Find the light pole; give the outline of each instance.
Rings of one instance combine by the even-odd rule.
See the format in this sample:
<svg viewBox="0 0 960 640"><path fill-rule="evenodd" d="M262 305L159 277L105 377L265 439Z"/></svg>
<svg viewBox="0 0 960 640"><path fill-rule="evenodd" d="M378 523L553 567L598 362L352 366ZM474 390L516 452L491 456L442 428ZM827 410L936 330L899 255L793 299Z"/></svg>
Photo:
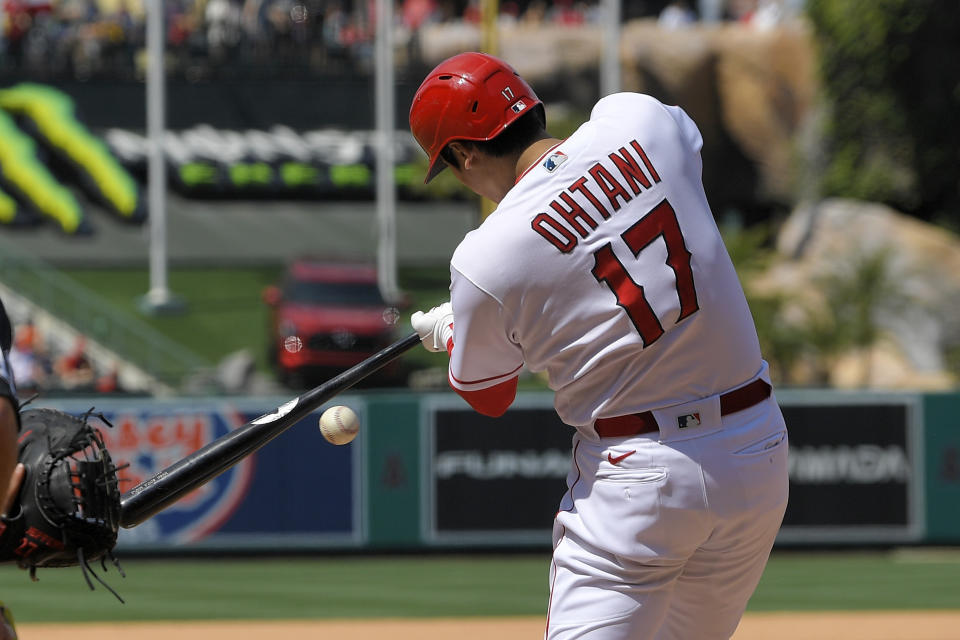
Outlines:
<svg viewBox="0 0 960 640"><path fill-rule="evenodd" d="M185 307L184 302L170 292L167 282L166 169L163 141L165 130L164 23L163 0L146 0L146 36L147 52L146 89L147 135L149 152L148 163L149 268L149 290L140 300L140 310L151 315L181 312Z"/></svg>
<svg viewBox="0 0 960 640"><path fill-rule="evenodd" d="M395 106L393 32L393 0L376 0L375 106L376 116L376 202L378 226L378 247L377 254L378 284L382 295L387 302L395 302L399 297L399 288L397 282L396 231L395 141L394 110Z"/></svg>

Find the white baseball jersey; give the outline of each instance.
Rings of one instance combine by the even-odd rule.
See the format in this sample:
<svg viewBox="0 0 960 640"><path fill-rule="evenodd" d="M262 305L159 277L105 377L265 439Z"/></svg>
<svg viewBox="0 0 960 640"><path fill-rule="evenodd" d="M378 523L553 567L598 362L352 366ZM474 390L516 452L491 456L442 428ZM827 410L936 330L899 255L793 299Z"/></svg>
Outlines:
<svg viewBox="0 0 960 640"><path fill-rule="evenodd" d="M560 418L590 437L594 420L674 405L726 391L758 376L763 366L754 325L739 282L712 215L701 184L701 132L682 109L641 94L621 93L599 100L586 123L534 163L518 180L494 212L456 248L451 264L451 299L455 313L454 344L449 370L452 385L466 392L486 388L517 376L521 367L547 374Z"/></svg>
<svg viewBox="0 0 960 640"><path fill-rule="evenodd" d="M451 263L451 299L455 316L450 383L462 391L478 391L512 379L523 366L547 373L560 419L575 428L567 487L554 523L546 640L719 640L731 637L764 568L787 501L787 435L775 398L724 414L720 395L758 378L770 381L745 298L707 203L701 181L701 134L684 111L639 94L617 94L598 101L588 122L534 163L486 220L458 246ZM595 421L650 410L657 430L600 438L594 428Z"/></svg>

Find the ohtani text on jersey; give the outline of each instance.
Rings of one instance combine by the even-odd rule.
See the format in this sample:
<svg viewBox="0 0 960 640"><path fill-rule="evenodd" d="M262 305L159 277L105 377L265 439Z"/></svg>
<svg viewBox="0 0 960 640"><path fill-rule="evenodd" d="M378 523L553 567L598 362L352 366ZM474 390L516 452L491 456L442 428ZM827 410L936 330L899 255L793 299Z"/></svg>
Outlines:
<svg viewBox="0 0 960 640"><path fill-rule="evenodd" d="M549 204L554 214L541 212L531 222L531 228L563 253L571 252L578 243L578 237L585 238L599 225L596 215L604 220L620 209L623 204L661 180L659 175L640 144L632 139L627 145L608 155L614 171L597 161L587 172L589 176L580 176ZM573 197L577 193L586 201L581 204Z"/></svg>

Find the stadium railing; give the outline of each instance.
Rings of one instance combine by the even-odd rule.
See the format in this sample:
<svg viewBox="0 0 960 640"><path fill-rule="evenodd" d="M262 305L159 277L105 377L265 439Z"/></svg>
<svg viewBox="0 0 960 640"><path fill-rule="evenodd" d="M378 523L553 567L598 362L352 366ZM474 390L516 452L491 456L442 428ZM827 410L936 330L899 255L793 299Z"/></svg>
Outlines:
<svg viewBox="0 0 960 640"><path fill-rule="evenodd" d="M96 292L70 279L54 267L35 257L19 252L10 242L2 241L0 245L0 282L35 305L51 314L105 349L113 352L119 361L125 361L137 367L169 390L179 390L187 377L211 368L212 364L199 355L161 333L145 322L122 310Z"/></svg>

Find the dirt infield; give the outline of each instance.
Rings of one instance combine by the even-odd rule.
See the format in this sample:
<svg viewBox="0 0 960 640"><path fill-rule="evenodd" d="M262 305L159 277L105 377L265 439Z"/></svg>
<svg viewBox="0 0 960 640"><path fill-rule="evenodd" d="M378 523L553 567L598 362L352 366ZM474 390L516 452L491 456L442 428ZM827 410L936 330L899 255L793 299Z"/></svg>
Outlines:
<svg viewBox="0 0 960 640"><path fill-rule="evenodd" d="M520 618L345 621L255 621L156 623L72 624L19 624L19 640L168 640L173 637L182 640L250 640L268 637L308 639L368 640L372 638L390 638L394 640L490 640L535 640L542 637L543 621L539 618ZM960 611L931 612L881 612L767 613L747 614L733 640L861 640L949 640L957 638L960 627Z"/></svg>

